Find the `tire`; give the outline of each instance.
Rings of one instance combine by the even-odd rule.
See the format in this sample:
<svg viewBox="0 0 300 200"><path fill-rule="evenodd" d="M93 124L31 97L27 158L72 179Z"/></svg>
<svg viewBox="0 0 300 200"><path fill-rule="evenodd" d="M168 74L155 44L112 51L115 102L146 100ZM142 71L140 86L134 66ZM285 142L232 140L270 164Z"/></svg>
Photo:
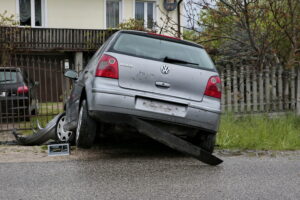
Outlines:
<svg viewBox="0 0 300 200"><path fill-rule="evenodd" d="M196 137L195 137L191 140L190 141L197 146L209 152L209 153L213 153L216 141L216 133L198 133Z"/></svg>
<svg viewBox="0 0 300 200"><path fill-rule="evenodd" d="M96 133L97 124L96 124L95 120L90 117L88 113L87 105L86 100L83 100L80 107L79 111L78 118L76 133L76 137L75 142L76 140L76 146L82 148L89 148L92 146L95 139Z"/></svg>
<svg viewBox="0 0 300 200"><path fill-rule="evenodd" d="M65 131L63 127L65 124L65 120L66 116L64 112L63 114L58 121L57 125L56 126L56 136L58 141L61 142L68 142L72 144L73 144L74 139L75 137L73 132L71 131Z"/></svg>

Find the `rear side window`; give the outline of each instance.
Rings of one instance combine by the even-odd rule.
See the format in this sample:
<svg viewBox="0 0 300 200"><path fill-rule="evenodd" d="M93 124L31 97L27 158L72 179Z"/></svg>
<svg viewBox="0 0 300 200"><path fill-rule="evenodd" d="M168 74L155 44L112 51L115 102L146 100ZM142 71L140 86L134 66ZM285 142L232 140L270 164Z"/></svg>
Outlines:
<svg viewBox="0 0 300 200"><path fill-rule="evenodd" d="M156 60L163 61L167 58L170 60L178 60L183 61L186 63L181 62L180 65L198 68L213 70L215 69L214 65L210 58L204 49L198 47L180 43L144 36L126 33L122 33L118 38L112 48L116 52L134 56Z"/></svg>
<svg viewBox="0 0 300 200"><path fill-rule="evenodd" d="M6 84L13 83L17 83L17 73L19 72L14 71L10 71L6 70L8 71L0 71L0 84Z"/></svg>

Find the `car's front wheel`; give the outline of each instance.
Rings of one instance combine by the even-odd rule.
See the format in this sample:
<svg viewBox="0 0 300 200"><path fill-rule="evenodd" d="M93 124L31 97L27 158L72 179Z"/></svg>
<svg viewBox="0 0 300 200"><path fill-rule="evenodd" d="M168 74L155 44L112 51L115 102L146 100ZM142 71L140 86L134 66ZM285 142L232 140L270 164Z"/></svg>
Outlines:
<svg viewBox="0 0 300 200"><path fill-rule="evenodd" d="M61 142L68 142L72 143L74 140L74 135L72 131L68 131L64 129L64 125L66 124L66 117L65 113L63 113L58 122L56 127L56 131L57 139Z"/></svg>
<svg viewBox="0 0 300 200"><path fill-rule="evenodd" d="M94 139L95 141L96 131L97 125L95 121L89 116L87 106L86 100L83 100L81 104L78 116L78 120L76 132L76 146L78 147L85 148L89 148L93 145Z"/></svg>

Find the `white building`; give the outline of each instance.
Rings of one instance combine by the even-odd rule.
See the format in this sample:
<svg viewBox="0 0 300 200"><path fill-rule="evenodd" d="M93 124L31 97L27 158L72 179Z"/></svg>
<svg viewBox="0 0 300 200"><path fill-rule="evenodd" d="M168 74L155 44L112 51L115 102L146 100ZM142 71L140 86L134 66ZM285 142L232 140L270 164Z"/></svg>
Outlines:
<svg viewBox="0 0 300 200"><path fill-rule="evenodd" d="M173 22L178 23L177 11L178 7L171 11L167 11L163 3L170 3L177 4L176 0L114 0L0 0L0 13L2 13L6 10L9 14L13 14L20 23L21 26L41 27L52 28L69 28L92 29L100 29L113 28L117 27L119 23L125 22L130 19L144 20L145 27L152 28L154 21L159 26L163 25L166 18L166 13L170 17ZM180 3L181 10L183 10L183 3ZM182 17L180 17L180 21L182 21Z"/></svg>

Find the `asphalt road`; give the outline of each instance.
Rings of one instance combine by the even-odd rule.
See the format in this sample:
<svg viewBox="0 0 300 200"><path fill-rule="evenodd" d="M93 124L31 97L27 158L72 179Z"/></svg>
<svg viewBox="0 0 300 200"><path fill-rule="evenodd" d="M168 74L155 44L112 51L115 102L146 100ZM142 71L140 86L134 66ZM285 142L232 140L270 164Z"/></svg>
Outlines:
<svg viewBox="0 0 300 200"><path fill-rule="evenodd" d="M236 156L222 156L224 163L216 167L205 165L196 160L181 155L162 147L140 148L135 148L130 145L126 147L111 147L102 149L97 156L89 159L81 159L61 161L41 162L0 163L0 199L99 199L244 199L300 199L300 154L284 155L280 153L273 155L254 156L249 154ZM90 153L94 153L91 149Z"/></svg>

